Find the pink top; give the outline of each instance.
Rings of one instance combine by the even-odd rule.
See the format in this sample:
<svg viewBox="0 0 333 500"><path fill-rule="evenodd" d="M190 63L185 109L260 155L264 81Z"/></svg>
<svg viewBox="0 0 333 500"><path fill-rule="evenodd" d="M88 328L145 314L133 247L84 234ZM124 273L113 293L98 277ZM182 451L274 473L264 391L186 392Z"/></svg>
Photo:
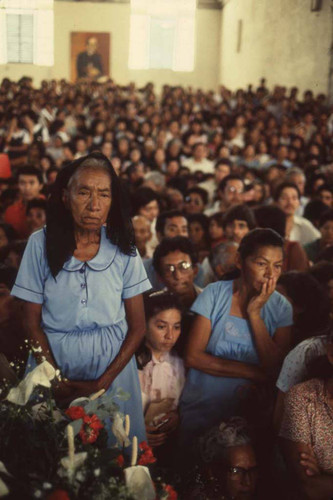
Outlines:
<svg viewBox="0 0 333 500"><path fill-rule="evenodd" d="M319 466L323 472L333 474L333 409L328 403L324 382L318 379L313 379L297 385L291 388L286 394L284 415L280 432L280 436L291 441L303 443L312 447Z"/></svg>
<svg viewBox="0 0 333 500"><path fill-rule="evenodd" d="M149 403L169 398L173 399L172 409L176 409L178 405L179 400L185 381L185 372L182 359L176 355L168 352L162 355L159 361L153 355L152 358L142 370L139 370L139 377L141 388L144 411L148 408Z"/></svg>

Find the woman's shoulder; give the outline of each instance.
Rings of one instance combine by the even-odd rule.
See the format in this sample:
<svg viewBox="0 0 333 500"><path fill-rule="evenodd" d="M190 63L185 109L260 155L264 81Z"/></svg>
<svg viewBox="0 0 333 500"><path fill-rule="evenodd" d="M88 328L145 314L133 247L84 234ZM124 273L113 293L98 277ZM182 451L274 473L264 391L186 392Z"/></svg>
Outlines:
<svg viewBox="0 0 333 500"><path fill-rule="evenodd" d="M233 281L231 280L227 280L229 281L219 281L212 283L208 284L202 291L201 293L203 293L215 295L220 295L220 294L230 290L232 287Z"/></svg>
<svg viewBox="0 0 333 500"><path fill-rule="evenodd" d="M303 382L294 386L287 392L287 396L288 400L296 400L306 402L314 402L318 400L323 398L324 392L324 382L318 378L314 378L305 382Z"/></svg>
<svg viewBox="0 0 333 500"><path fill-rule="evenodd" d="M277 291L274 291L267 302L267 306L276 311L280 311L281 309L285 310L292 309L291 303L286 299L287 298Z"/></svg>

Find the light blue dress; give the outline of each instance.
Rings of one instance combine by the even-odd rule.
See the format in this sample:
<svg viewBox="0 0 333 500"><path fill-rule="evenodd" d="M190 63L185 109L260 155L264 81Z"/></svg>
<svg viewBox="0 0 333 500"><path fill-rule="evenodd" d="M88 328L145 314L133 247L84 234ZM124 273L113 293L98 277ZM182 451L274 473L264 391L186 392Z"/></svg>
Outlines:
<svg viewBox="0 0 333 500"><path fill-rule="evenodd" d="M192 441L193 437L200 434L210 427L219 423L223 420L239 414L239 406L251 382L247 379L240 378L212 376L196 369L190 369L187 378L180 402L181 424L181 437L184 444ZM212 329L206 352L220 358L254 364L258 364L259 360L249 322L244 319L230 315L230 310L232 301L233 281L220 281L207 286L197 298L191 308L192 311L207 318L211 321ZM261 310L261 316L272 338L277 328L292 325L292 309L290 304L279 292L274 292Z"/></svg>
<svg viewBox="0 0 333 500"><path fill-rule="evenodd" d="M125 255L107 239L104 226L102 227L100 247L96 256L88 262L83 262L72 256L67 262L54 280L47 262L45 242L45 229L35 232L30 237L21 264L15 284L11 294L26 301L42 304L42 327L46 335L53 354L63 376L71 380L92 380L101 376L119 352L127 332L127 324L125 316L124 299L133 297L151 288L138 252L135 256ZM131 397L127 402L116 401L121 411L131 416L131 435L137 435L139 442L146 438L142 409L141 392L134 355L131 360L113 382L109 390L120 388L130 393Z"/></svg>

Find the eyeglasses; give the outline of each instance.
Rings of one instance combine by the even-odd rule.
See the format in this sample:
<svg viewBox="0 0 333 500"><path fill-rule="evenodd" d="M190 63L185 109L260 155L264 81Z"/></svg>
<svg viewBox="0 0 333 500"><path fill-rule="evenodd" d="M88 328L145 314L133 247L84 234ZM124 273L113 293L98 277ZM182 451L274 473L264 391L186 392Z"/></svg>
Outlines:
<svg viewBox="0 0 333 500"><path fill-rule="evenodd" d="M172 264L164 266L163 271L165 276L170 276L174 274L177 269L180 273L185 273L189 271L192 267L192 263L186 262L187 261L183 261L176 264Z"/></svg>
<svg viewBox="0 0 333 500"><path fill-rule="evenodd" d="M225 191L232 193L234 193L243 194L244 192L244 188L240 188L238 189L233 186L227 186L225 189Z"/></svg>
<svg viewBox="0 0 333 500"><path fill-rule="evenodd" d="M230 475L232 479L244 478L247 474L247 476L252 476L258 473L258 468L259 467L255 466L248 469L247 469L240 467L229 467L227 470Z"/></svg>

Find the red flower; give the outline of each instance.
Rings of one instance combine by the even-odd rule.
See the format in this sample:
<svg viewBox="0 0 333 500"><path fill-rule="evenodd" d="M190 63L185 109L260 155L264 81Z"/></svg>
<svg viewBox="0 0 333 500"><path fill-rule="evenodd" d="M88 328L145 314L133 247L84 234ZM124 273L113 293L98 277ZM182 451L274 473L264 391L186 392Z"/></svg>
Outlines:
<svg viewBox="0 0 333 500"><path fill-rule="evenodd" d="M91 416L84 414L83 419L83 424L80 430L79 434L84 444L91 443L95 442L99 434L99 430L104 427L102 423L98 417L94 414Z"/></svg>
<svg viewBox="0 0 333 500"><path fill-rule="evenodd" d="M65 411L65 414L68 416L73 420L79 419L84 417L85 416L85 412L83 407L79 406L72 406Z"/></svg>
<svg viewBox="0 0 333 500"><path fill-rule="evenodd" d="M123 455L118 455L118 457L116 459L119 466L119 467L123 467L125 462Z"/></svg>
<svg viewBox="0 0 333 500"><path fill-rule="evenodd" d="M148 442L144 441L139 444L139 449L144 452L140 457L138 461L139 466L140 465L147 465L156 462L156 459L153 454L152 449L147 443Z"/></svg>
<svg viewBox="0 0 333 500"><path fill-rule="evenodd" d="M47 500L70 500L70 498L65 490L57 489L59 490L55 490L52 492L47 496Z"/></svg>
<svg viewBox="0 0 333 500"><path fill-rule="evenodd" d="M147 465L156 462L156 458L154 456L152 451L150 447L148 447L148 448L140 457L138 461L138 465Z"/></svg>
<svg viewBox="0 0 333 500"><path fill-rule="evenodd" d="M98 417L94 414L91 416L85 415L83 418L84 425L85 424L91 426L89 427L95 431L99 431L98 430L103 428L104 427L102 423Z"/></svg>
<svg viewBox="0 0 333 500"><path fill-rule="evenodd" d="M139 445L140 450L145 451L150 449L151 451L151 449L147 443L146 441L142 441Z"/></svg>
<svg viewBox="0 0 333 500"><path fill-rule="evenodd" d="M168 496L166 500L177 500L178 496L176 491L175 491L171 485L166 485L164 488L165 491L167 492Z"/></svg>
<svg viewBox="0 0 333 500"><path fill-rule="evenodd" d="M95 430L88 426L84 426L83 424L79 433L79 434L84 444L91 443L95 442L96 441L99 434L99 432Z"/></svg>

